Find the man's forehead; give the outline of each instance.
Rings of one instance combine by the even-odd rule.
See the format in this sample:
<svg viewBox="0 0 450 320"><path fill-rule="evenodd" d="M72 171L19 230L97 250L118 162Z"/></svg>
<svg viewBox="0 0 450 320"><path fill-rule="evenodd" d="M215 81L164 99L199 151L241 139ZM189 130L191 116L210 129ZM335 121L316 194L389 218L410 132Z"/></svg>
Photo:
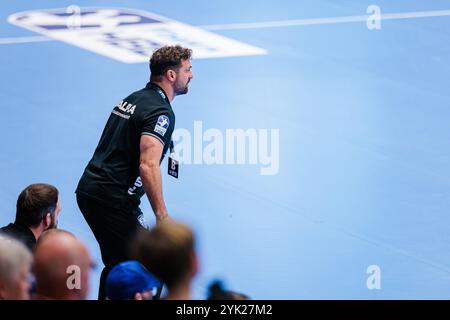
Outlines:
<svg viewBox="0 0 450 320"><path fill-rule="evenodd" d="M182 62L183 66L188 67L192 67L192 64L190 59L188 60L182 60Z"/></svg>

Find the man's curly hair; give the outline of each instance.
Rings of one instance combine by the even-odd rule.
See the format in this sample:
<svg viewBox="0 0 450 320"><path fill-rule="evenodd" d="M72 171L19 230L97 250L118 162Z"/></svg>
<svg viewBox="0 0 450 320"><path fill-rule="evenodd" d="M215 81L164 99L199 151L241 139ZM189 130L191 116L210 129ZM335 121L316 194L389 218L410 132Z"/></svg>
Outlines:
<svg viewBox="0 0 450 320"><path fill-rule="evenodd" d="M191 59L192 54L192 50L188 48L181 47L179 44L174 46L165 46L155 50L153 54L150 59L150 63L151 79L156 80L160 79L164 75L167 70L171 69L177 71L181 66L182 61Z"/></svg>

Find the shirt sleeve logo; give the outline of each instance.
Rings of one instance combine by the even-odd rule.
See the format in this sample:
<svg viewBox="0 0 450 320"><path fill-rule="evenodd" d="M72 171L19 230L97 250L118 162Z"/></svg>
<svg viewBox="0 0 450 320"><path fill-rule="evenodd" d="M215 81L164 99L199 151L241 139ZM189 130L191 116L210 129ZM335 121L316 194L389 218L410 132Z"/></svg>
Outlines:
<svg viewBox="0 0 450 320"><path fill-rule="evenodd" d="M169 126L170 122L169 118L167 116L163 115L160 115L158 119L154 129L155 133L156 132L162 136L164 136Z"/></svg>

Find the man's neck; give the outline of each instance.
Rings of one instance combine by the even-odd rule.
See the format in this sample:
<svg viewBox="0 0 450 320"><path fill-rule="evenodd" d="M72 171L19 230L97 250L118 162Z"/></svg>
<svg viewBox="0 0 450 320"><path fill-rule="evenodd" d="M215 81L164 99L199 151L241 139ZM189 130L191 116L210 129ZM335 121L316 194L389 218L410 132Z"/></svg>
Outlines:
<svg viewBox="0 0 450 320"><path fill-rule="evenodd" d="M37 241L38 239L44 230L43 225L42 227L42 223L40 224L36 227L28 227L32 232L36 239Z"/></svg>
<svg viewBox="0 0 450 320"><path fill-rule="evenodd" d="M79 300L80 298L79 296L73 293L66 290L62 290L59 292L51 292L44 294L38 289L37 290L30 299L35 300Z"/></svg>
<svg viewBox="0 0 450 320"><path fill-rule="evenodd" d="M31 295L31 300L55 300L55 299L40 293L36 292Z"/></svg>
<svg viewBox="0 0 450 320"><path fill-rule="evenodd" d="M158 85L164 92L166 95L170 103L172 102L175 97L175 94L173 89L171 85L167 83L162 81L160 82L155 81L151 81L151 83Z"/></svg>
<svg viewBox="0 0 450 320"><path fill-rule="evenodd" d="M190 291L191 291L189 282L185 282L173 288L169 288L168 293L164 299L167 300L190 300L191 298Z"/></svg>

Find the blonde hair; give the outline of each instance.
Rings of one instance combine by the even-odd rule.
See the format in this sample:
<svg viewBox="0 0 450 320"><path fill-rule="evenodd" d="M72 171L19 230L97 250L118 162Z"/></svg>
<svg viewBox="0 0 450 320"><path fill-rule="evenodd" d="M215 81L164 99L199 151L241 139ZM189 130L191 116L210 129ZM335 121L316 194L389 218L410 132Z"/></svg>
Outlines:
<svg viewBox="0 0 450 320"><path fill-rule="evenodd" d="M195 253L194 248L194 236L192 230L187 226L183 224L171 221L172 222L165 222L149 230L142 231L137 238L135 255L147 269L162 281L167 284L169 288L185 277L190 272L192 260Z"/></svg>
<svg viewBox="0 0 450 320"><path fill-rule="evenodd" d="M0 234L0 283L12 284L17 281L24 267L30 267L33 260L31 252L20 242L12 238Z"/></svg>

